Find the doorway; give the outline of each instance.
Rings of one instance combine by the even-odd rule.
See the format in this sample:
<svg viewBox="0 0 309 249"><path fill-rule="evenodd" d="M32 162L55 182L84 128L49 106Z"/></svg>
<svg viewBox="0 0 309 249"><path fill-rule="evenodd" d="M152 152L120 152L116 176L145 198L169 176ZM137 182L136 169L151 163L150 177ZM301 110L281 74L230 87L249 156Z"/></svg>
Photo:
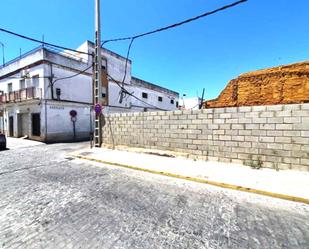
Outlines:
<svg viewBox="0 0 309 249"><path fill-rule="evenodd" d="M32 116L32 135L35 136L41 136L40 118L40 113L33 113Z"/></svg>
<svg viewBox="0 0 309 249"><path fill-rule="evenodd" d="M12 137L14 136L14 120L13 116L10 116L9 119L9 136Z"/></svg>

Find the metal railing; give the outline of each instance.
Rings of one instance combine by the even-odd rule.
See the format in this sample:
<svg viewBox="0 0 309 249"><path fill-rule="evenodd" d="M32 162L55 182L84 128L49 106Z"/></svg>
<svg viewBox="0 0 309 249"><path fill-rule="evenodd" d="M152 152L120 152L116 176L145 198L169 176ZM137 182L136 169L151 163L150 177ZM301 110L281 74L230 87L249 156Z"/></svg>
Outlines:
<svg viewBox="0 0 309 249"><path fill-rule="evenodd" d="M12 91L12 92L6 94L0 95L0 104L20 102L33 99L41 99L42 97L42 90L41 88L29 87L30 88L21 89L16 91Z"/></svg>

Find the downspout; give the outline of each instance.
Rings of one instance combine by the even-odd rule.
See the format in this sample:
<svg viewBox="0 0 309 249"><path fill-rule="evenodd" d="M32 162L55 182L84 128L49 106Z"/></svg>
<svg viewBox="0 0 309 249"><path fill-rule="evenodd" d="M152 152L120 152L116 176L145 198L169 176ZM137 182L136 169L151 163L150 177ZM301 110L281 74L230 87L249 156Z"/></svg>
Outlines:
<svg viewBox="0 0 309 249"><path fill-rule="evenodd" d="M48 140L48 127L47 110L47 98L46 94L47 92L48 91L44 90L45 109L45 142L49 141ZM51 96L53 100L53 89L52 85L53 77L53 72L52 63L50 63L50 76L48 77L49 81L49 85L51 86Z"/></svg>
<svg viewBox="0 0 309 249"><path fill-rule="evenodd" d="M51 96L52 100L55 100L54 95L53 79L53 66L51 62L50 64L50 82L51 92Z"/></svg>

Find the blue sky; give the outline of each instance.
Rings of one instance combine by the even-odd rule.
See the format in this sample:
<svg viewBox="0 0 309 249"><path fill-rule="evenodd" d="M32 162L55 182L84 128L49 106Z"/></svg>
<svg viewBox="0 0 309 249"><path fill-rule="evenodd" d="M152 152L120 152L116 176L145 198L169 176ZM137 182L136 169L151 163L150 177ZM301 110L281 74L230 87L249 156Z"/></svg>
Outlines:
<svg viewBox="0 0 309 249"><path fill-rule="evenodd" d="M206 87L206 99L215 98L230 80L245 72L278 65L307 60L309 53L309 0L249 0L247 3L184 26L140 39L134 42L130 57L133 61L133 75L191 96L201 95L202 87ZM55 0L51 1L33 0L11 0L1 2L0 26L7 29L40 39L44 33L46 42L56 43L65 46L76 48L86 40L93 40L94 32L94 0ZM101 0L102 22L102 39L126 36L147 31L179 21L225 5L236 0L155 0ZM6 61L19 55L19 48L24 52L38 45L6 34L0 33L0 41L5 44ZM106 47L125 56L128 42L110 44Z"/></svg>

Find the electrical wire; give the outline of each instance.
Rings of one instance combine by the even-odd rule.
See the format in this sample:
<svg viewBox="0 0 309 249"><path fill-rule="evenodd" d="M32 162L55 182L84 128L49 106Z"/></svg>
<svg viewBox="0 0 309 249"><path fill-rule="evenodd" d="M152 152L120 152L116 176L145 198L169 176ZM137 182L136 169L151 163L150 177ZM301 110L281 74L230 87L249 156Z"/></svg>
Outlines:
<svg viewBox="0 0 309 249"><path fill-rule="evenodd" d="M165 109L163 109L151 104L150 104L136 96L132 93L129 92L126 88L121 85L121 82L120 82L116 80L111 76L108 73L107 75L110 79L112 81L117 84L124 93L127 94L141 102L149 106L150 107L160 110L164 111L168 111Z"/></svg>
<svg viewBox="0 0 309 249"><path fill-rule="evenodd" d="M129 37L120 38L107 40L103 41L102 46L103 47L106 43L111 42L130 40L131 40L128 48L127 53L125 65L125 71L124 75L123 80L121 83L121 89L120 94L119 103L122 103L125 94L128 94L135 98L136 97L140 101L149 105L148 103L140 99L134 95L130 93L124 88L124 84L127 73L127 69L130 52L133 43L135 39L149 35L160 32L180 26L190 22L195 21L199 19L216 13L235 6L245 2L249 0L241 0L231 4L223 6L223 7L217 9L189 19L185 20L181 22L177 23L161 28L148 32L133 36ZM120 84L114 80L117 84L118 85Z"/></svg>
<svg viewBox="0 0 309 249"><path fill-rule="evenodd" d="M192 18L167 26L151 31L140 34L133 36L119 38L111 39L106 40L102 42L102 46L110 42L115 42L129 40L135 39L146 36L156 33L164 31L170 29L178 27L183 25L197 20L224 10L231 8L248 1L249 0L241 0L224 6L219 8L212 11L207 12Z"/></svg>
<svg viewBox="0 0 309 249"><path fill-rule="evenodd" d="M127 75L127 70L129 57L132 45L134 41L134 38L132 38L128 48L126 57L125 66L125 71L124 76L122 82L122 87L124 87L125 80ZM125 93L121 90L120 94L119 103L122 103L124 96L123 94Z"/></svg>
<svg viewBox="0 0 309 249"><path fill-rule="evenodd" d="M50 43L49 43L32 38L27 36L23 35L17 33L6 29L0 28L0 31L3 32L19 37L25 39L44 45L52 46L53 47L66 50L79 53L82 54L91 55L92 57L92 54L76 50L62 46Z"/></svg>
<svg viewBox="0 0 309 249"><path fill-rule="evenodd" d="M78 73L74 74L70 76L59 78L55 79L52 84L53 86L57 81L62 80L64 80L72 78L84 73L91 68L92 68L92 65L83 70L82 71L78 70Z"/></svg>

